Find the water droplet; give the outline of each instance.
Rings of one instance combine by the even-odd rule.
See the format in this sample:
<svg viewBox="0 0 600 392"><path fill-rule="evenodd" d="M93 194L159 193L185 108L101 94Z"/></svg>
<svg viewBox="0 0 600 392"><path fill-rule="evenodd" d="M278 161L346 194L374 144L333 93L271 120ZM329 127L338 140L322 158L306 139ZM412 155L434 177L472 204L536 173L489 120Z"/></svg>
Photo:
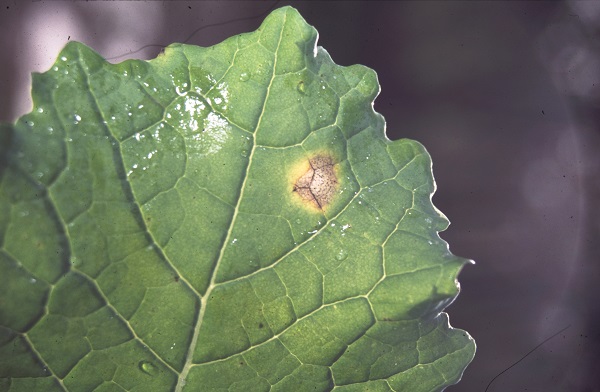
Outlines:
<svg viewBox="0 0 600 392"><path fill-rule="evenodd" d="M152 362L148 361L140 361L139 364L139 368L145 373L152 376L156 375L158 373L158 369Z"/></svg>
<svg viewBox="0 0 600 392"><path fill-rule="evenodd" d="M248 151L246 150L242 150L241 152L241 156L243 157L247 157L248 155Z"/></svg>
<svg viewBox="0 0 600 392"><path fill-rule="evenodd" d="M43 107L42 109L41 107L37 109L38 114L39 113L43 113L44 112Z"/></svg>
<svg viewBox="0 0 600 392"><path fill-rule="evenodd" d="M297 89L300 93L305 94L306 89L304 81L300 81L297 86Z"/></svg>
<svg viewBox="0 0 600 392"><path fill-rule="evenodd" d="M240 74L240 81L244 82L248 80L249 80L250 76L248 73L244 72Z"/></svg>
<svg viewBox="0 0 600 392"><path fill-rule="evenodd" d="M336 254L335 259L339 261L341 261L345 260L348 256L348 252L344 249L340 249L338 253Z"/></svg>
<svg viewBox="0 0 600 392"><path fill-rule="evenodd" d="M296 225L297 224L301 224L302 220L301 222L301 218L300 220L299 218L295 220Z"/></svg>

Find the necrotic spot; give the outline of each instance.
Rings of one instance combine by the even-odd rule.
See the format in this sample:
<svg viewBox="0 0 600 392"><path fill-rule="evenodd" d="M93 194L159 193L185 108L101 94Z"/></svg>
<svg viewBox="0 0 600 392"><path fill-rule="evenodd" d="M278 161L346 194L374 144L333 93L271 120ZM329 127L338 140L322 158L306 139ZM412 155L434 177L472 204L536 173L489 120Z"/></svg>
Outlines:
<svg viewBox="0 0 600 392"><path fill-rule="evenodd" d="M323 209L329 205L333 199L338 186L338 182L334 167L336 162L329 156L319 155L309 160L309 168L295 183L293 191L297 193L304 201L311 204L319 209Z"/></svg>

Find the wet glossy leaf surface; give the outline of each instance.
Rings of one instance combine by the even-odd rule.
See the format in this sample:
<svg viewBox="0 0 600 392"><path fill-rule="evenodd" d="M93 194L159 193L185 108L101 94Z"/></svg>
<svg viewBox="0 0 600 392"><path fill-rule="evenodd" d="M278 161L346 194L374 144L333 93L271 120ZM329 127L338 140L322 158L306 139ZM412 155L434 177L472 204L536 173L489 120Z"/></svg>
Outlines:
<svg viewBox="0 0 600 392"><path fill-rule="evenodd" d="M447 227L447 219L430 204L434 186L429 155L419 143L405 139L392 142L384 137L384 119L372 110L372 102L380 90L374 71L362 66L341 67L334 64L324 49L315 47L317 34L292 7L275 10L256 32L233 37L211 48L172 44L157 59L109 64L83 44L68 43L51 70L33 77L34 111L2 129L0 206L0 390L138 391L143 390L262 391L436 391L456 382L475 352L474 341L463 331L450 328L444 309L458 294L456 276L467 260L452 255L437 233Z"/></svg>

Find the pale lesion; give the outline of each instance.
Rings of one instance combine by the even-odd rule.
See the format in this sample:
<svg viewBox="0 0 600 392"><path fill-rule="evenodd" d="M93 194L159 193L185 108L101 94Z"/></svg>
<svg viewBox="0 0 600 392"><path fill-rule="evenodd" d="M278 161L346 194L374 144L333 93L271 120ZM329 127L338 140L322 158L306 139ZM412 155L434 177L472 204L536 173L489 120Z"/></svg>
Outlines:
<svg viewBox="0 0 600 392"><path fill-rule="evenodd" d="M323 155L319 155L309 160L309 168L295 183L293 189L301 198L304 202L308 203L321 210L325 208L332 202L338 187L338 181L335 169L335 163L332 157Z"/></svg>

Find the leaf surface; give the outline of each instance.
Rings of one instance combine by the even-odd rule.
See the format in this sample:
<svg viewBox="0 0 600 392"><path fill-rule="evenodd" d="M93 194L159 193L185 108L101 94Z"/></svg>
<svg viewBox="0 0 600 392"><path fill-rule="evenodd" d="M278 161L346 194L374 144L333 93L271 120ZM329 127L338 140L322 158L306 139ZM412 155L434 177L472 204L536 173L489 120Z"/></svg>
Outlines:
<svg viewBox="0 0 600 392"><path fill-rule="evenodd" d="M317 32L290 6L274 11L256 32L236 36L210 48L174 44L153 60L110 64L84 45L69 42L50 71L33 75L34 110L0 132L0 391L367 391L436 391L456 382L474 355L475 343L464 331L450 328L444 309L458 295L457 274L467 260L453 256L438 235L449 223L430 201L435 188L429 155L419 143L409 140L390 141L384 136L384 119L371 108L379 89L375 72L363 66L342 67L334 64L325 50L316 46Z"/></svg>

